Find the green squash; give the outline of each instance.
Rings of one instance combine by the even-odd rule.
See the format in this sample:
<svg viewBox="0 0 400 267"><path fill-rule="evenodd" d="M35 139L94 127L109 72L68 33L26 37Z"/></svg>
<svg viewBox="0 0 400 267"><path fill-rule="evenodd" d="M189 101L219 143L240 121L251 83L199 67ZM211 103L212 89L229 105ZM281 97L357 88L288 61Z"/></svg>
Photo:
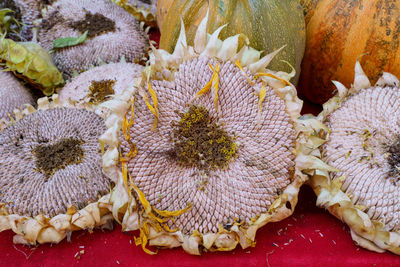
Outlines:
<svg viewBox="0 0 400 267"><path fill-rule="evenodd" d="M296 72L296 76L291 80L296 85L300 71L300 66L305 47L305 27L304 16L299 1L295 0L179 0L175 0L172 4L168 3L169 8L165 18L164 16L161 31L160 48L170 52L172 52L178 38L181 24L180 19L182 17L187 31L188 44L192 46L195 33L200 22L209 10L209 18L207 28L209 33L213 32L219 27L227 23L219 38L224 39L235 34L242 33L248 37L250 42L250 46L260 51L265 51L265 53L270 53L286 45L286 46L275 58L268 67L273 70L291 72L291 67L285 61L295 68ZM163 1L159 0L158 6L161 6Z"/></svg>

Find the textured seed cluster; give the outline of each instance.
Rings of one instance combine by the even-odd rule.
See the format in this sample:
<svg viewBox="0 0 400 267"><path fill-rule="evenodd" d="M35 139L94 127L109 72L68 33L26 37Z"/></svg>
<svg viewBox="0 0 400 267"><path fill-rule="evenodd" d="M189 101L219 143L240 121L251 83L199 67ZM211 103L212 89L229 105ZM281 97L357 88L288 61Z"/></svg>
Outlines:
<svg viewBox="0 0 400 267"><path fill-rule="evenodd" d="M140 76L140 74L143 68L141 65L130 63L111 63L96 67L95 67L77 76L64 86L59 93L60 100L65 101L69 100L78 102L82 101L86 98L91 98L90 103L98 103L107 99L111 90L117 95L122 93L126 89L134 84L134 79ZM108 83L104 83L104 81L109 81Z"/></svg>
<svg viewBox="0 0 400 267"><path fill-rule="evenodd" d="M400 230L400 206L399 202L400 194L400 128L399 124L400 96L400 88L377 87L364 90L348 98L341 106L328 117L326 122L331 130L330 138L324 147L324 161L341 171L332 175L332 180L345 175L345 181L342 188L351 198L354 204L366 206L366 211L370 218L384 222L389 230Z"/></svg>
<svg viewBox="0 0 400 267"><path fill-rule="evenodd" d="M0 67L0 118L9 118L9 115L12 115L14 109L20 109L25 104L29 104L34 105L35 102L31 94L28 89L21 84L10 72L1 71Z"/></svg>
<svg viewBox="0 0 400 267"><path fill-rule="evenodd" d="M268 87L261 116L261 126L258 130L257 112L259 99L255 93L256 89L261 89L261 83L251 86L239 69L230 62L220 63L218 99L220 111L216 111L213 94L210 92L190 102L196 94L211 79L212 73L208 64L215 65L216 61L204 58L184 62L180 66L173 82L163 81L152 81L152 87L157 93L159 118L156 130L152 130L154 116L149 110L141 96L137 95L135 103L134 123L130 130L131 140L138 148L138 155L128 162L128 170L135 183L145 194L151 205L159 209L172 211L183 209L190 203L193 208L175 219L175 224L171 223L170 227L177 227L186 233L197 230L202 233L217 232L219 225L227 226L236 220L246 222L266 211L293 179L295 131L284 102L272 89ZM170 154L176 150L173 134L176 129L175 123L183 120L180 115L187 113L191 104L207 111L212 121L218 123L220 129L232 136L237 147L235 154L224 167L210 168L206 169L195 165L184 166ZM121 150L125 155L131 148L121 133Z"/></svg>
<svg viewBox="0 0 400 267"><path fill-rule="evenodd" d="M83 34L85 30L88 30L88 38L84 43L71 47L56 49L52 55L54 61L57 67L67 75L70 76L75 72L79 73L89 69L91 65L95 66L99 64L99 59L105 62L117 62L123 57L129 62L139 61L145 56L149 45L148 37L140 27L138 22L130 14L120 7L108 0L58 0L50 7L42 21L39 32L39 43L47 50L52 50L54 39L69 37L77 37Z"/></svg>
<svg viewBox="0 0 400 267"><path fill-rule="evenodd" d="M174 144L174 148L171 154L176 160L184 166L193 167L197 167L201 169L211 169L220 168L226 166L235 155L237 147L232 136L228 133L216 122L212 120L207 109L202 106L192 106L184 113L180 113L180 121L172 122L173 134L172 141Z"/></svg>
<svg viewBox="0 0 400 267"><path fill-rule="evenodd" d="M41 110L27 116L13 125L6 128L0 135L0 203L5 203L10 213L28 216L35 216L41 214L52 216L66 212L68 206L73 205L78 208L84 208L88 203L97 201L100 196L105 194L109 190L110 180L102 173L102 158L98 138L106 129L103 119L94 113L83 109L55 108L57 109Z"/></svg>

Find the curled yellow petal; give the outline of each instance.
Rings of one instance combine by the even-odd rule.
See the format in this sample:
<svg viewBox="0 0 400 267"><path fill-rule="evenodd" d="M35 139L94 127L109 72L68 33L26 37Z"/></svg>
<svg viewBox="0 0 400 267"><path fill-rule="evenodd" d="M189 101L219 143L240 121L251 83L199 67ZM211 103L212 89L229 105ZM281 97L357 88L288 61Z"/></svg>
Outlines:
<svg viewBox="0 0 400 267"><path fill-rule="evenodd" d="M214 102L216 111L218 112L218 95L219 77L220 65L218 64L217 63L213 71L212 84L212 89L214 96Z"/></svg>
<svg viewBox="0 0 400 267"><path fill-rule="evenodd" d="M132 98L131 111L131 116L128 122L127 117L128 112L127 111L123 119L123 123L122 128L125 139L128 143L130 148L129 152L125 155L120 157L120 161L122 162L126 162L133 158L137 155L137 146L130 139L130 129L132 126L134 122L133 117L134 119L135 105L135 100L136 99Z"/></svg>
<svg viewBox="0 0 400 267"><path fill-rule="evenodd" d="M266 87L264 81L262 81L262 86L259 93L258 111L257 118L257 129L260 129L261 125L261 120L262 108L262 104L266 96Z"/></svg>
<svg viewBox="0 0 400 267"><path fill-rule="evenodd" d="M146 105L155 117L155 120L153 126L153 131L156 128L159 116L158 109L158 103L156 94L155 90L151 87L151 83L149 81L148 83L148 90L152 98L152 99L154 106L154 108L150 103L148 97L146 93L143 93L142 96L144 100Z"/></svg>
<svg viewBox="0 0 400 267"><path fill-rule="evenodd" d="M185 208L181 210L175 211L170 211L155 209L157 208L153 207L153 210L158 214L163 217L174 217L179 216L188 211L191 207L191 206L189 203L188 206Z"/></svg>
<svg viewBox="0 0 400 267"><path fill-rule="evenodd" d="M123 132L126 140L129 140L130 138L130 133L129 129L130 129L134 122L133 120L135 109L135 98L132 98L131 111L131 116L129 122L126 118L127 114L126 112L124 119L123 120Z"/></svg>
<svg viewBox="0 0 400 267"><path fill-rule="evenodd" d="M210 63L209 66L210 68L213 73L211 78L209 82L198 92L197 92L195 96L190 102L194 101L196 99L201 96L205 94L206 94L211 88L214 96L214 100L216 111L218 111L218 95L219 77L220 65L217 63L215 67L215 69Z"/></svg>
<svg viewBox="0 0 400 267"><path fill-rule="evenodd" d="M259 73L255 75L256 78L265 76L266 77L270 77L280 81L287 86L288 86L292 85L287 81L275 75L268 73Z"/></svg>
<svg viewBox="0 0 400 267"><path fill-rule="evenodd" d="M248 81L250 85L254 85L254 81L252 81L245 71L241 65L239 60L237 60L236 59L235 64L241 71Z"/></svg>

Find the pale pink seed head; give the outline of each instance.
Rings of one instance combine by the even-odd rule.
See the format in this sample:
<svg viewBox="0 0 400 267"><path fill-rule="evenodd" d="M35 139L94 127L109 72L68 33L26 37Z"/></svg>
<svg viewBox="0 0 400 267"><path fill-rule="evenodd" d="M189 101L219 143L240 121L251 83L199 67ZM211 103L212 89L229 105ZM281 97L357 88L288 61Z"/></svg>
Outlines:
<svg viewBox="0 0 400 267"><path fill-rule="evenodd" d="M400 92L399 88L383 87L374 87L360 91L342 102L340 107L328 116L325 123L331 130L329 140L323 147L323 159L330 165L340 170L340 172L330 174L333 180L342 176L346 177L342 189L351 199L354 204L367 207L365 211L370 218L385 223L387 230L400 230L400 206L399 202L400 194L399 188L400 184L400 131L399 122Z"/></svg>
<svg viewBox="0 0 400 267"><path fill-rule="evenodd" d="M128 171L133 180L153 206L158 209L171 211L183 209L190 203L192 208L175 219L175 225L170 221L170 227L180 229L185 233L190 233L195 229L202 233L217 232L219 224L228 228L236 219L246 225L252 219L267 211L272 204L292 181L294 169L295 130L283 100L277 96L274 90L267 86L267 93L263 104L260 129L257 118L259 98L255 93L263 86L259 80L253 87L238 68L230 62L220 62L206 58L199 58L181 63L173 82L163 81L151 81L152 88L157 92L159 118L156 130L152 131L154 116L149 110L140 96L136 94L134 123L130 130L131 141L137 145L138 155L128 162ZM213 72L209 68L209 63L214 66L220 64L218 97L219 113L215 109L214 96L210 92L194 100L192 104L203 107L208 111L214 122L232 138L237 147L235 155L229 159L224 167L209 168L201 163L185 166L176 159L176 149L177 142L172 135L176 128L173 123L181 120L179 113L187 112L190 101L195 95L211 78ZM121 151L125 154L129 151L130 147L123 134L120 135ZM193 140L199 145L199 140ZM207 147L216 148L212 145Z"/></svg>
<svg viewBox="0 0 400 267"><path fill-rule="evenodd" d="M33 97L28 89L21 84L18 80L12 73L3 71L2 72L0 68L0 118L9 118L9 115L13 115L13 110L22 108L24 104L29 104L34 105L34 101Z"/></svg>
<svg viewBox="0 0 400 267"><path fill-rule="evenodd" d="M104 120L93 112L88 110L72 108L55 108L46 110L41 110L26 116L0 133L0 203L5 203L10 214L16 214L26 216L34 216L42 214L50 217L65 213L71 204L79 209L85 207L88 203L95 202L109 190L110 181L102 172L102 157L98 138L105 130Z"/></svg>
<svg viewBox="0 0 400 267"><path fill-rule="evenodd" d="M39 43L47 50L52 50L54 39L69 37L76 37L81 36L84 32L85 27L79 29L78 24L82 24L84 21L88 22L87 18L91 16L100 16L102 21L90 22L92 26L97 24L88 33L88 37L84 43L74 46L55 50L52 57L57 67L68 76L71 76L75 71L79 73L89 69L91 65L97 66L100 60L107 63L120 61L123 56L127 62L141 61L146 55L149 45L148 37L139 24L131 15L122 8L113 3L108 0L58 0L50 7L40 26L39 35Z"/></svg>

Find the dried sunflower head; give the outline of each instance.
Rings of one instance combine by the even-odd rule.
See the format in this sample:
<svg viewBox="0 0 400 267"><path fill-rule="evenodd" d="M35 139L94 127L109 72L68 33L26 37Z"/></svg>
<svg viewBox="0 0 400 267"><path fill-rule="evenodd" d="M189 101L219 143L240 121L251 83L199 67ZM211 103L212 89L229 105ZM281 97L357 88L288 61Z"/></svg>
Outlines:
<svg viewBox="0 0 400 267"><path fill-rule="evenodd" d="M131 14L138 20L140 21L144 21L147 25L156 27L157 26L155 16L156 18L156 10L157 0L110 0L113 2L122 7Z"/></svg>
<svg viewBox="0 0 400 267"><path fill-rule="evenodd" d="M371 86L358 61L355 70L355 78L353 86L348 89L338 82L335 82L339 94L326 103L320 118L330 129L328 141L322 146L323 160L328 164L337 169L337 172L328 173L322 172L312 178L312 185L318 196L317 204L326 208L332 213L350 226L352 236L355 242L368 249L380 252L388 250L400 255L400 204L399 200L400 156L400 148L399 119L398 112L400 105L400 91L398 79L390 74L384 73L375 86Z"/></svg>
<svg viewBox="0 0 400 267"><path fill-rule="evenodd" d="M16 41L31 41L33 37L33 33L32 30L34 26L34 21L40 18L41 14L41 5L39 0L2 0L0 3L0 9L6 8L10 9L15 12L10 14L15 20L14 25L11 25L13 29L9 36ZM18 22L22 23L20 26ZM19 30L19 26L22 28Z"/></svg>
<svg viewBox="0 0 400 267"><path fill-rule="evenodd" d="M145 57L149 46L149 41L147 35L137 21L128 13L121 8L107 0L59 0L49 7L40 25L39 36L39 42L45 49L50 50L53 48L53 41L59 38L74 37L82 36L87 30L87 37L84 43L69 47L56 49L52 54L53 59L57 67L69 77L75 72L81 72L87 70L93 65L98 65L100 61L107 62L117 62L123 57L129 62L139 62Z"/></svg>
<svg viewBox="0 0 400 267"><path fill-rule="evenodd" d="M0 133L0 231L11 229L17 234L14 238L15 243L33 244L40 243L58 243L73 231L81 229L89 229L109 223L111 218L110 213L108 190L111 182L104 174L102 169L101 148L98 142L98 138L104 131L106 127L103 119L92 111L85 109L61 107L57 95L53 95L51 104L47 98L39 99L37 111L30 105L26 109L16 113L16 121L13 122Z"/></svg>
<svg viewBox="0 0 400 267"><path fill-rule="evenodd" d="M27 88L22 85L18 80L18 79L13 76L12 73L4 71L0 68L0 118L7 118L13 113L14 109L19 109L25 104L29 104L33 105L34 101L33 97Z"/></svg>
<svg viewBox="0 0 400 267"><path fill-rule="evenodd" d="M60 102L69 102L71 101L77 104L82 104L86 103L93 104L98 104L107 100L110 96L115 94L118 95L122 93L125 89L133 85L134 79L140 77L143 68L141 65L130 63L112 63L99 66L82 73L69 82L59 91Z"/></svg>
<svg viewBox="0 0 400 267"><path fill-rule="evenodd" d="M298 189L308 177L302 172L317 165L326 166L309 154L318 146L319 138L311 135L322 129L315 119L298 118L302 103L296 96L295 88L287 81L290 76L286 73L275 73L265 69L274 54L260 58L261 53L247 46L237 53L239 34L222 41L218 39L219 29L207 39L207 16L199 26L194 47L187 46L183 24L177 47L172 55L160 50L154 50L151 65L145 69L142 79L138 79L130 97L128 90L121 96L101 105L114 111L107 120L110 129L99 139L110 147L103 156L104 170L118 182L111 197L114 217L121 222L124 230L140 229L140 237L135 241L147 251L146 244L164 247L182 246L188 253L199 254L202 248L209 250L232 250L239 242L243 248L253 245L257 229L269 222L281 220L292 213L297 202Z"/></svg>

